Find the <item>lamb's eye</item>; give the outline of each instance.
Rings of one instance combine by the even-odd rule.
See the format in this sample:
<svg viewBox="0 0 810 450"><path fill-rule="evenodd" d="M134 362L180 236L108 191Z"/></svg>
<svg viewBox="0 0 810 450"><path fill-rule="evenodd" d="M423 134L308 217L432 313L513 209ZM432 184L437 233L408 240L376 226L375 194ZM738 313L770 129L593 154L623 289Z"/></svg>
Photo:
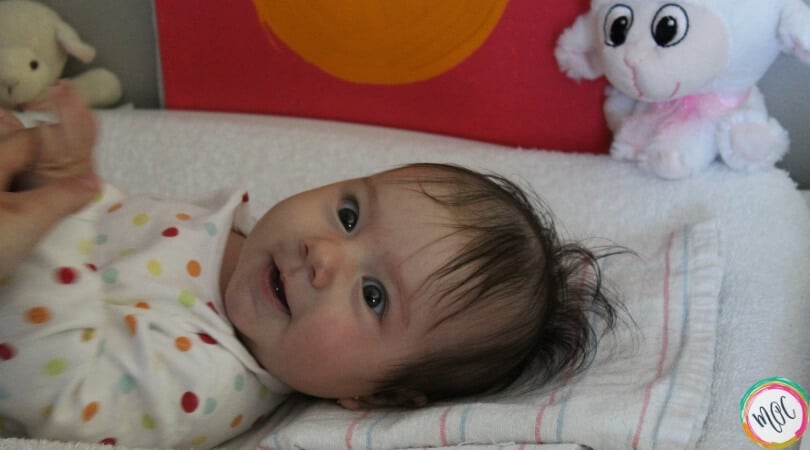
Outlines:
<svg viewBox="0 0 810 450"><path fill-rule="evenodd" d="M35 71L36 70L39 68L39 62L36 60L31 60L29 64L30 69Z"/></svg>
<svg viewBox="0 0 810 450"><path fill-rule="evenodd" d="M617 47L623 45L626 40L633 23L633 10L628 6L621 4L617 4L610 8L605 18L604 29L604 34L605 44L611 47Z"/></svg>
<svg viewBox="0 0 810 450"><path fill-rule="evenodd" d="M651 27L652 36L657 44L662 47L670 47L679 44L685 37L688 31L689 25L688 15L682 7L674 4L668 4L659 9L654 18Z"/></svg>

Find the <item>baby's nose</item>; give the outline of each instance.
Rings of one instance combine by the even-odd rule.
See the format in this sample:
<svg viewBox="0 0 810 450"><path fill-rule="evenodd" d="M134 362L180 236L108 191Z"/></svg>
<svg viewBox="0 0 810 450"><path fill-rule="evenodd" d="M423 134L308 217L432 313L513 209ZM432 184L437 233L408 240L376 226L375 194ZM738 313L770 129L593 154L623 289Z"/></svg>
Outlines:
<svg viewBox="0 0 810 450"><path fill-rule="evenodd" d="M340 246L333 241L326 239L313 239L304 243L302 247L302 251L310 269L310 281L313 287L320 289L329 285L343 262L342 250Z"/></svg>

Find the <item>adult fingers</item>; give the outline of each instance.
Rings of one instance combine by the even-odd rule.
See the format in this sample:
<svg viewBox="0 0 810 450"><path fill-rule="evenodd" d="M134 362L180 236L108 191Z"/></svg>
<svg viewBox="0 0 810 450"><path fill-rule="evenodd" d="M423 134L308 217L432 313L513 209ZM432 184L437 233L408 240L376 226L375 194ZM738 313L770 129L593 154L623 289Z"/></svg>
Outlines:
<svg viewBox="0 0 810 450"><path fill-rule="evenodd" d="M36 189L15 193L16 201L25 206L22 212L27 215L26 220L29 225L30 232L35 235L44 234L52 225L66 216L79 210L91 201L96 195L100 188L100 182L95 174L86 174L74 177L56 180Z"/></svg>
<svg viewBox="0 0 810 450"><path fill-rule="evenodd" d="M24 126L14 113L10 111L0 107L0 135L10 132L18 130L24 128Z"/></svg>
<svg viewBox="0 0 810 450"><path fill-rule="evenodd" d="M16 175L30 168L37 156L37 137L34 131L30 129L22 129L0 136L0 189L7 191L12 181Z"/></svg>
<svg viewBox="0 0 810 450"><path fill-rule="evenodd" d="M58 125L51 127L43 127L40 134L45 152L68 152L68 154L77 152L88 151L93 148L97 135L97 125L93 113L88 109L75 86L67 81L61 81L55 86L51 87L42 103L37 105L37 109L49 112L53 114ZM49 159L47 154L44 159Z"/></svg>

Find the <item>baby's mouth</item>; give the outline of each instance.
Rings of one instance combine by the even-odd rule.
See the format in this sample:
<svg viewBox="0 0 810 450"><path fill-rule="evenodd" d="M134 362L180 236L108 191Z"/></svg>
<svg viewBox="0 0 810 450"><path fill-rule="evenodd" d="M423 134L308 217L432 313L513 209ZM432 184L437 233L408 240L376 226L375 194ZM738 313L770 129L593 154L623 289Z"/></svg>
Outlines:
<svg viewBox="0 0 810 450"><path fill-rule="evenodd" d="M270 287L271 289L279 300L281 304L286 310L289 315L290 312L289 305L288 305L285 291L283 282L281 278L281 274L277 266L274 263L270 272Z"/></svg>

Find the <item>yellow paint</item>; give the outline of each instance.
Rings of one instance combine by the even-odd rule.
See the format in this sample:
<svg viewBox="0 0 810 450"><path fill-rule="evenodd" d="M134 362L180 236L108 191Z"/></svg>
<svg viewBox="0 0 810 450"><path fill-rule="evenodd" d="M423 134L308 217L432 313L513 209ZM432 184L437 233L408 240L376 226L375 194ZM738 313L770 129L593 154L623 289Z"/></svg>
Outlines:
<svg viewBox="0 0 810 450"><path fill-rule="evenodd" d="M299 56L333 76L353 82L386 85L410 83L425 80L444 73L466 59L484 43L500 19L508 0L353 0L349 2L341 0L253 0L259 21Z"/></svg>

